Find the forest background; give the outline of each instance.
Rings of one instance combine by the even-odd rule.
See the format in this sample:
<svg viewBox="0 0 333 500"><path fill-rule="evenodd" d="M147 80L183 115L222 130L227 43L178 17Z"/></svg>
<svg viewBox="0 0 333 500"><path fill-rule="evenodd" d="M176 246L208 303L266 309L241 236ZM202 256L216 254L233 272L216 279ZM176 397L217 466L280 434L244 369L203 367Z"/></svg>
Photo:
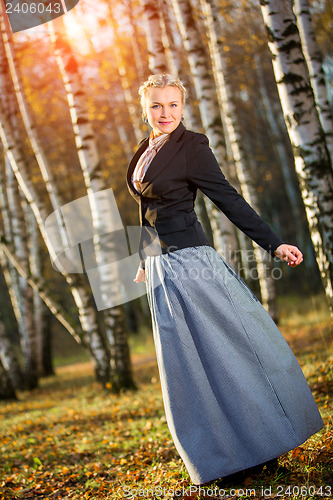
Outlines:
<svg viewBox="0 0 333 500"><path fill-rule="evenodd" d="M140 375L134 376L131 362L140 351L151 359L153 352L150 316L145 296L110 309L98 310L85 273L58 272L52 267L50 255L55 251L45 232L45 222L48 216L74 200L112 187L124 227L138 225L138 207L128 193L125 182L127 165L141 139L148 135L149 129L142 119L137 90L150 73L169 72L178 75L189 90L185 126L206 133L226 177L285 241L300 247L304 255L304 263L292 270L282 262L272 262L240 232L231 227L226 218L203 196L198 197L196 210L212 243L240 273L281 327L291 325L297 345L300 332L304 333L304 353L308 353L309 330L303 331L303 326L316 328L325 390L332 380L332 361L327 352L333 331L329 311L332 306L333 183L332 179L333 15L331 1L276 1L178 0L154 2L147 0L124 0L116 2L82 0L72 11L50 23L18 33L12 34L1 2L0 81L0 136L3 150L0 163L0 206L1 210L0 275L0 399L22 398L59 372L56 368L73 362L92 360L96 379L106 391L117 394L140 385ZM90 205L98 230L103 226L101 211ZM105 262L105 249L97 242L95 250L100 262ZM276 23L269 24L274 10Z"/></svg>

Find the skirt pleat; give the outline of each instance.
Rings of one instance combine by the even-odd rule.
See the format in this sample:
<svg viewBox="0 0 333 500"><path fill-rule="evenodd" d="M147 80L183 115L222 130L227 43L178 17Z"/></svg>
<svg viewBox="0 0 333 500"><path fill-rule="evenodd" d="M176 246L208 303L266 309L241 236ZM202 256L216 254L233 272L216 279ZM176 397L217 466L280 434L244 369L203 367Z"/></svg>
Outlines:
<svg viewBox="0 0 333 500"><path fill-rule="evenodd" d="M188 247L171 253L146 257L146 283L148 300L151 312L153 331L167 423L176 448L184 463L194 484L202 484L270 460L298 446L324 425L311 392L296 358L271 317L245 283L223 258L210 246Z"/></svg>

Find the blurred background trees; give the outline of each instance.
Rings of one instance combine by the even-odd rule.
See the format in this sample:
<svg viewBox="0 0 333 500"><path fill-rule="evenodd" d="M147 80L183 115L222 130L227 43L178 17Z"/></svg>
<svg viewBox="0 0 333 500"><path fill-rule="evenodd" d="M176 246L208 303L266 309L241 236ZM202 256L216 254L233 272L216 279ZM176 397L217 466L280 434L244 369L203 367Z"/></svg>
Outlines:
<svg viewBox="0 0 333 500"><path fill-rule="evenodd" d="M16 389L37 387L39 377L53 373L52 342L64 328L85 350L94 363L96 376L103 386L115 391L135 387L131 370L127 336L151 325L146 296L115 308L98 311L85 273L55 272L49 256L56 250L45 233L44 224L47 217L63 205L93 192L113 188L124 227L138 224L137 206L128 194L125 182L127 165L139 141L150 132L142 119L137 91L142 81L154 72L169 72L179 76L190 92L184 114L186 127L207 134L225 175L285 241L298 245L304 254L304 263L294 271L282 263L275 263L275 271L263 253L202 195L198 197L196 209L209 238L256 292L272 316L277 322L276 295L294 292L309 294L325 290L328 306L332 308L333 241L332 118L333 80L332 5L330 1L279 0L260 2L253 0L158 0L121 0L117 3L82 1L72 11L50 23L13 35L1 2L0 76L0 133L2 149L0 163L0 232L1 295L0 314L0 398L14 397ZM95 250L100 262L105 262L102 248L97 245ZM101 214L95 211L96 224L103 224Z"/></svg>

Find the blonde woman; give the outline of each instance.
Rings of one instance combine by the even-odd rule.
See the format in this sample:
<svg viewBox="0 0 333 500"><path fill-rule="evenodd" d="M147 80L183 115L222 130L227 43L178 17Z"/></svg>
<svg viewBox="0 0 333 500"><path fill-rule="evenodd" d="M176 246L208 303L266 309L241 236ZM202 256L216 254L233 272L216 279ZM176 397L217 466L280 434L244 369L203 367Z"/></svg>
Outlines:
<svg viewBox="0 0 333 500"><path fill-rule="evenodd" d="M187 130L181 121L186 91L179 79L167 74L153 75L139 89L143 113L152 128L150 135L141 142L128 168L127 181L129 191L138 203L142 231L140 245L141 261L134 281L145 281L152 318L153 330L167 422L177 450L182 458L194 484L203 484L267 462L296 447L323 427L323 423L313 397L296 358L268 313L239 276L209 243L193 208L198 188L240 229L269 253L285 261L293 268L303 261L302 253L296 246L284 243L226 180L204 134ZM159 245L154 245L157 236Z"/></svg>

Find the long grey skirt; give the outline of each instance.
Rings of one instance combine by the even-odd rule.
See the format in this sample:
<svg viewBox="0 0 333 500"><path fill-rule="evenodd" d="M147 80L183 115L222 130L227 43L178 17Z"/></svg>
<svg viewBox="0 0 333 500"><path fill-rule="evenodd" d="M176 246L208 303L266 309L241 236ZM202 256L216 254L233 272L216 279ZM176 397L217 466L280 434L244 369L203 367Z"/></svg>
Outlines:
<svg viewBox="0 0 333 500"><path fill-rule="evenodd" d="M211 246L198 246L181 249L171 253L146 257L146 283L148 300L151 312L154 338L167 423L176 448L184 463L194 484L203 484L272 459L298 446L324 425L311 392L297 360L277 327L260 302L232 268Z"/></svg>

